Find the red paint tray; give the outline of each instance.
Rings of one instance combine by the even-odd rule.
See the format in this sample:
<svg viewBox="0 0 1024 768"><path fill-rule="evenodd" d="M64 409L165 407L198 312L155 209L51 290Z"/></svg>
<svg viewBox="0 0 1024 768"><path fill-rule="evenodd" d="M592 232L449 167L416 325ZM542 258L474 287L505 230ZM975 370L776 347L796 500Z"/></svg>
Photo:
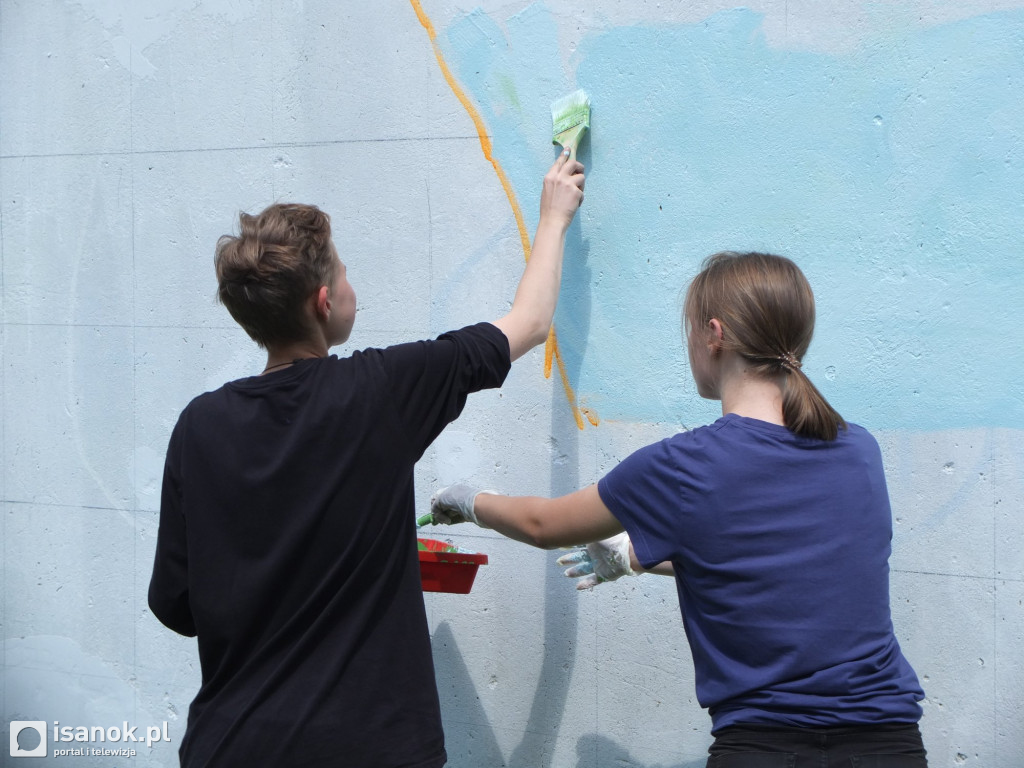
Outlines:
<svg viewBox="0 0 1024 768"><path fill-rule="evenodd" d="M479 566L488 563L488 556L483 554L460 552L457 547L442 541L433 539L418 538L420 568L423 591L465 594L470 592Z"/></svg>

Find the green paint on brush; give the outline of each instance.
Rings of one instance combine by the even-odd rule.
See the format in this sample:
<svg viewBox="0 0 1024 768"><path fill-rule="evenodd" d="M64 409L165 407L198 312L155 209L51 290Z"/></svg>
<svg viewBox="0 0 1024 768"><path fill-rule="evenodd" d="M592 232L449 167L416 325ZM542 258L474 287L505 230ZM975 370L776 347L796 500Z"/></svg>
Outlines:
<svg viewBox="0 0 1024 768"><path fill-rule="evenodd" d="M590 99L584 90L578 90L553 102L551 106L553 123L553 143L558 144L570 150L570 158L575 159L577 148L585 132L590 126Z"/></svg>
<svg viewBox="0 0 1024 768"><path fill-rule="evenodd" d="M427 513L417 517L416 522L417 528L421 528L429 524L433 524L434 522L432 513Z"/></svg>

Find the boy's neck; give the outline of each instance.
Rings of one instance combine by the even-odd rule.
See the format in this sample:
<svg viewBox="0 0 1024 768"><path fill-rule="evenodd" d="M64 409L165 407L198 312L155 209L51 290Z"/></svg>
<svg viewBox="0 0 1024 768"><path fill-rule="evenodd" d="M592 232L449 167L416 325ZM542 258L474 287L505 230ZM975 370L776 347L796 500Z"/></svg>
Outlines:
<svg viewBox="0 0 1024 768"><path fill-rule="evenodd" d="M323 339L311 339L306 341L271 346L267 346L267 363L263 373L279 370L289 366L295 361L301 359L326 357L328 353L328 347Z"/></svg>

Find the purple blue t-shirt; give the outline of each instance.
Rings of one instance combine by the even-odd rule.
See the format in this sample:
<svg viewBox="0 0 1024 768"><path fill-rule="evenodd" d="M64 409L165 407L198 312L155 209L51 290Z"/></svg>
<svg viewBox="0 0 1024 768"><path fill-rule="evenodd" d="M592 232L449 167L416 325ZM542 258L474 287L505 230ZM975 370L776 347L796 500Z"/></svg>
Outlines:
<svg viewBox="0 0 1024 768"><path fill-rule="evenodd" d="M684 624L694 660L698 701L710 711L714 732L731 725L816 727L918 722L924 694L895 637L890 612L888 575L892 533L891 514L880 451L872 435L852 423L833 442L800 437L782 426L730 414L709 425L671 437L636 451L597 484L602 500L628 531L639 561L647 568L664 561L673 562Z"/></svg>

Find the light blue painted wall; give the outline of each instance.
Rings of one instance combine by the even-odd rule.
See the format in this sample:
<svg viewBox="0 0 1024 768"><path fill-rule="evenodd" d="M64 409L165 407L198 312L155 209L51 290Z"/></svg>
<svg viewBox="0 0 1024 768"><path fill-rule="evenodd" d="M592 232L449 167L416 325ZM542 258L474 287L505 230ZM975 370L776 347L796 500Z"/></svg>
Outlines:
<svg viewBox="0 0 1024 768"><path fill-rule="evenodd" d="M582 158L589 167L588 195L567 266L566 284L556 321L577 389L604 418L696 423L714 414L689 386L679 327L680 294L704 256L718 250L771 250L792 257L806 271L816 291L820 317L806 369L846 417L872 428L927 430L973 427L1024 427L1024 241L1020 228L1024 182L1024 102L1020 97L1024 43L1024 11L982 15L929 29L907 26L865 39L854 51L832 54L780 49L765 41L762 15L746 9L722 11L694 24L647 25L596 31L583 38L572 57L575 77L564 73L553 9L535 4L504 21L477 10L452 21L445 44L492 130L497 154L522 194L526 213L536 217L535 179L549 161L550 119L540 106L579 86L592 95L594 131Z"/></svg>

